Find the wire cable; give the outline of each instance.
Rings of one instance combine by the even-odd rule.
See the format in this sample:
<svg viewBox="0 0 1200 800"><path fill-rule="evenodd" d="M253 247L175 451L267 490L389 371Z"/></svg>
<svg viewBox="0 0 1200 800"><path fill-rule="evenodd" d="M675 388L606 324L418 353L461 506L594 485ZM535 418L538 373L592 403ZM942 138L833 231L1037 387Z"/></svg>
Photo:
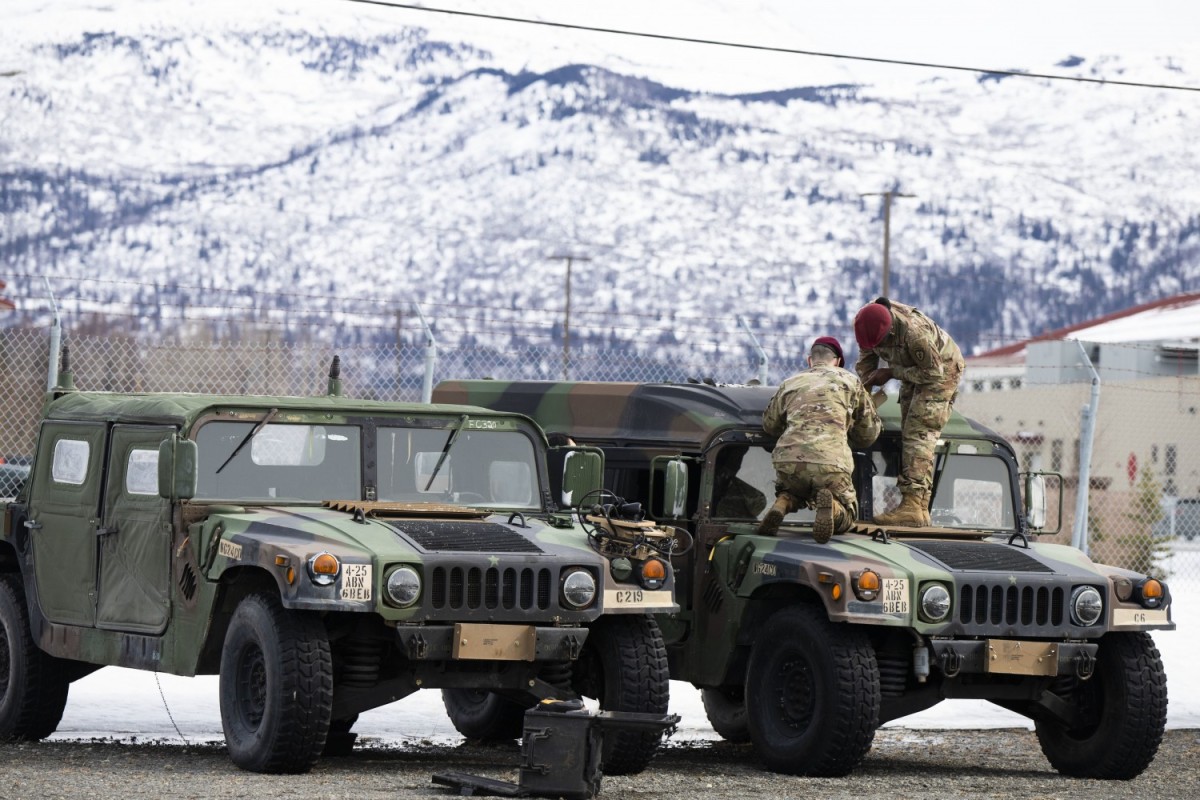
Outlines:
<svg viewBox="0 0 1200 800"><path fill-rule="evenodd" d="M432 13L595 33L599 33L712 46L832 59L993 75L1030 78L1175 91L1200 92L1200 87L1083 77L1013 70L1007 70L898 59L852 55L748 43L584 25L435 7L379 0L345 0L345 2Z"/></svg>

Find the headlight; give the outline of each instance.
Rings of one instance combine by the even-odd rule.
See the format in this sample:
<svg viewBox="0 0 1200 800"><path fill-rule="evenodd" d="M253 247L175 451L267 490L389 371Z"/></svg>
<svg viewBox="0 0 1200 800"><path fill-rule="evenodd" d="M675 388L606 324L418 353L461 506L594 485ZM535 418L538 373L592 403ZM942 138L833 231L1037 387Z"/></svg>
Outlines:
<svg viewBox="0 0 1200 800"><path fill-rule="evenodd" d="M340 563L336 557L327 552L322 552L309 557L307 564L310 577L313 582L320 586L327 586L334 583L340 573Z"/></svg>
<svg viewBox="0 0 1200 800"><path fill-rule="evenodd" d="M1163 603L1165 596L1165 588L1161 582L1156 579L1151 578L1147 578L1138 585L1137 590L1139 601L1143 607L1150 609L1159 608Z"/></svg>
<svg viewBox="0 0 1200 800"><path fill-rule="evenodd" d="M567 604L575 608L582 609L592 604L596 595L596 582L591 573L582 569L577 569L568 573L562 581L562 591L563 597Z"/></svg>
<svg viewBox="0 0 1200 800"><path fill-rule="evenodd" d="M417 602L421 593L421 579L416 570L408 566L400 566L389 574L386 583L386 591L389 599L396 605L402 607L407 607Z"/></svg>
<svg viewBox="0 0 1200 800"><path fill-rule="evenodd" d="M667 575L667 568L665 562L656 558L649 558L641 564L640 575L640 582L643 587L648 590L656 590L661 588L665 583Z"/></svg>
<svg viewBox="0 0 1200 800"><path fill-rule="evenodd" d="M936 623L944 620L949 613L951 605L951 598L947 589L942 584L930 584L921 592L920 605L923 618L927 621Z"/></svg>
<svg viewBox="0 0 1200 800"><path fill-rule="evenodd" d="M881 586L881 580L879 574L870 569L866 569L853 577L853 587L855 595L861 600L868 602L873 601L878 598Z"/></svg>
<svg viewBox="0 0 1200 800"><path fill-rule="evenodd" d="M1071 599L1071 614L1073 622L1078 625L1085 627L1093 625L1101 618L1103 611L1103 601L1100 592L1092 586L1081 586L1074 589Z"/></svg>

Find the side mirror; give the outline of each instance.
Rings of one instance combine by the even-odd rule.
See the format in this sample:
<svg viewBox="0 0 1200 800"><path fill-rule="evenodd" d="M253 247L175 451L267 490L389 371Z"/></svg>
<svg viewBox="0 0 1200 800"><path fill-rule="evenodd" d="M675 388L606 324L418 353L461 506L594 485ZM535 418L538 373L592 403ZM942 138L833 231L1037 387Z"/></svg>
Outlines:
<svg viewBox="0 0 1200 800"><path fill-rule="evenodd" d="M1025 475L1025 494L1024 503L1026 519L1030 528L1040 530L1046 527L1046 491L1044 478L1042 475L1029 474Z"/></svg>
<svg viewBox="0 0 1200 800"><path fill-rule="evenodd" d="M563 466L561 503L566 507L575 509L586 495L603 487L603 459L602 452L594 448L580 448L567 451L564 457Z"/></svg>
<svg viewBox="0 0 1200 800"><path fill-rule="evenodd" d="M665 471L663 507L667 519L678 519L685 516L687 509L688 475L688 467L684 461L676 459L666 462Z"/></svg>
<svg viewBox="0 0 1200 800"><path fill-rule="evenodd" d="M1063 479L1061 474L1053 472L1020 473L1023 480L1024 497L1023 502L1026 520L1029 528L1043 534L1055 534L1061 532L1063 525ZM1049 511L1054 509L1050 504L1056 500L1057 520L1054 528L1049 527ZM1051 479L1048 486L1046 478Z"/></svg>
<svg viewBox="0 0 1200 800"><path fill-rule="evenodd" d="M158 493L161 497L174 501L189 499L195 497L197 482L198 454L197 443L174 434L160 443L158 463Z"/></svg>

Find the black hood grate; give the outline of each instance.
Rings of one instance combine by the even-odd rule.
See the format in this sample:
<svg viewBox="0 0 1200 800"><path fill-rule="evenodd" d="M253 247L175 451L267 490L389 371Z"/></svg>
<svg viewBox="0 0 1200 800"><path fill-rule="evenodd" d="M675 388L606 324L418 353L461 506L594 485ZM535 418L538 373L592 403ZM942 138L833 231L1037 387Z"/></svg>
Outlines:
<svg viewBox="0 0 1200 800"><path fill-rule="evenodd" d="M387 521L391 527L426 551L437 552L518 553L539 553L543 552L533 541L520 533L497 523L486 522L417 520Z"/></svg>
<svg viewBox="0 0 1200 800"><path fill-rule="evenodd" d="M1028 573L1032 572L1053 573L1053 569L1013 546L984 542L908 541L907 546L925 553L953 570L990 572Z"/></svg>

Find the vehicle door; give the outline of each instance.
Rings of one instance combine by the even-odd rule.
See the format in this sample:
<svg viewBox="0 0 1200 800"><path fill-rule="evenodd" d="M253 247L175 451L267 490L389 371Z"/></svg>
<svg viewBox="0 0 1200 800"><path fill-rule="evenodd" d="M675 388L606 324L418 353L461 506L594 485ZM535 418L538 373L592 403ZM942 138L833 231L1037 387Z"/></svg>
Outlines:
<svg viewBox="0 0 1200 800"><path fill-rule="evenodd" d="M170 608L169 585L172 532L169 501L158 495L158 445L175 430L168 426L115 425L112 429L101 515L102 522L97 532L99 540L99 585L96 627L144 633L161 633L166 627Z"/></svg>
<svg viewBox="0 0 1200 800"><path fill-rule="evenodd" d="M105 437L104 423L44 422L33 470L27 525L32 547L38 602L45 617L51 622L92 627L95 621L97 545L96 539Z"/></svg>

